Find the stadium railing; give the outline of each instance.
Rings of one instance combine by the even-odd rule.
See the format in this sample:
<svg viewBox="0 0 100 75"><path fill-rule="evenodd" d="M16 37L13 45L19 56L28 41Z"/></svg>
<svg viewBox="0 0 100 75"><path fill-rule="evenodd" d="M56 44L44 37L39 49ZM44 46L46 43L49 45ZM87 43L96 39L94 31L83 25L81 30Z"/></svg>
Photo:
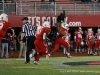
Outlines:
<svg viewBox="0 0 100 75"><path fill-rule="evenodd" d="M34 15L43 14L48 15L52 14L55 15L60 14L64 9L66 13L66 14L71 15L79 15L83 14L90 15L90 14L95 15L100 14L100 4L98 3L91 3L87 4L83 3L72 3L74 2L70 3L65 3L67 4L63 3L56 3L52 4L48 3L35 2L29 1L16 1L18 2L10 3L3 3L5 2L1 3L0 4L0 13L4 13L18 15L28 15L32 14Z"/></svg>

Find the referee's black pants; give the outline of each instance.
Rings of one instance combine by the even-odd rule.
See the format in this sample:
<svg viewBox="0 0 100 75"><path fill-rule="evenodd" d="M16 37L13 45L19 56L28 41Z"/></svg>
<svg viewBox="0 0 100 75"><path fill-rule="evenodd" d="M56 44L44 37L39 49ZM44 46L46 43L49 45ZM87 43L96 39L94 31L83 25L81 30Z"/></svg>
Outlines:
<svg viewBox="0 0 100 75"><path fill-rule="evenodd" d="M30 59L29 54L30 56L30 51L33 49L35 49L34 42L36 38L35 36L29 36L27 37L26 38L26 58L25 59L26 63L30 63Z"/></svg>

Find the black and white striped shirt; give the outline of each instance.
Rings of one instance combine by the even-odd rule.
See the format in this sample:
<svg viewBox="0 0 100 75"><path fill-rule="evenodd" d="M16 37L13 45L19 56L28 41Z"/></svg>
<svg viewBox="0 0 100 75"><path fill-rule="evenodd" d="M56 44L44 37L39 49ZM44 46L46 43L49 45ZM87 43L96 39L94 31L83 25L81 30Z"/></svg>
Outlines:
<svg viewBox="0 0 100 75"><path fill-rule="evenodd" d="M36 26L33 25L28 22L26 23L22 26L22 32L25 33L25 37L30 36L35 36Z"/></svg>

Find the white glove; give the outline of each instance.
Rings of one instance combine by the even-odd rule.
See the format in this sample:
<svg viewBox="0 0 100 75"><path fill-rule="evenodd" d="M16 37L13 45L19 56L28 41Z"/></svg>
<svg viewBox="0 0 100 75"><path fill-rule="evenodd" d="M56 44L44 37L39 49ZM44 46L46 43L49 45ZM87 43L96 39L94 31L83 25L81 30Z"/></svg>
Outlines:
<svg viewBox="0 0 100 75"><path fill-rule="evenodd" d="M49 57L52 55L48 54Z"/></svg>
<svg viewBox="0 0 100 75"><path fill-rule="evenodd" d="M53 44L50 42L48 42L49 47L51 45Z"/></svg>

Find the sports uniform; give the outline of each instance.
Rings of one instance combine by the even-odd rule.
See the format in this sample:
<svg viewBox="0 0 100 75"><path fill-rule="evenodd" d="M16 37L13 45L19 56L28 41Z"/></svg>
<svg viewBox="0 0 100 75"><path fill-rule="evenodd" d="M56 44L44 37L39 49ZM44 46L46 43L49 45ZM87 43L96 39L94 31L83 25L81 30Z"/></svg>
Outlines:
<svg viewBox="0 0 100 75"><path fill-rule="evenodd" d="M96 34L95 35L95 54L93 55L97 55L97 50L100 51L100 29L98 29Z"/></svg>
<svg viewBox="0 0 100 75"><path fill-rule="evenodd" d="M69 42L66 42L62 37L66 35L66 31L70 28L68 28L68 24L62 23L62 24L58 32L58 34L55 41L54 47L50 54L51 54L55 51L56 52L61 44L63 46L67 48L68 48L68 52L67 57L70 58L70 51L69 50L70 46Z"/></svg>
<svg viewBox="0 0 100 75"><path fill-rule="evenodd" d="M88 51L88 55L93 55L92 49L93 43L94 38L92 29L90 27L88 30L87 36L86 34L87 40Z"/></svg>
<svg viewBox="0 0 100 75"><path fill-rule="evenodd" d="M49 22L47 22L45 21L43 25L44 26L38 26L37 29L36 35L36 39L34 43L36 48L37 55L34 62L36 64L38 64L38 61L40 57L44 54L48 54L47 53L46 41L43 40L46 40L46 35L47 37L48 33L52 32L51 31Z"/></svg>
<svg viewBox="0 0 100 75"><path fill-rule="evenodd" d="M76 48L75 53L77 53L77 49L79 48L79 52L81 52L80 49L82 40L82 36L83 32L80 26L78 30L78 31L75 32L75 38Z"/></svg>
<svg viewBox="0 0 100 75"><path fill-rule="evenodd" d="M3 37L4 37L6 33L8 28L13 26L12 25L9 21L8 23L8 18L7 14L4 14L4 13L0 15L0 43Z"/></svg>

